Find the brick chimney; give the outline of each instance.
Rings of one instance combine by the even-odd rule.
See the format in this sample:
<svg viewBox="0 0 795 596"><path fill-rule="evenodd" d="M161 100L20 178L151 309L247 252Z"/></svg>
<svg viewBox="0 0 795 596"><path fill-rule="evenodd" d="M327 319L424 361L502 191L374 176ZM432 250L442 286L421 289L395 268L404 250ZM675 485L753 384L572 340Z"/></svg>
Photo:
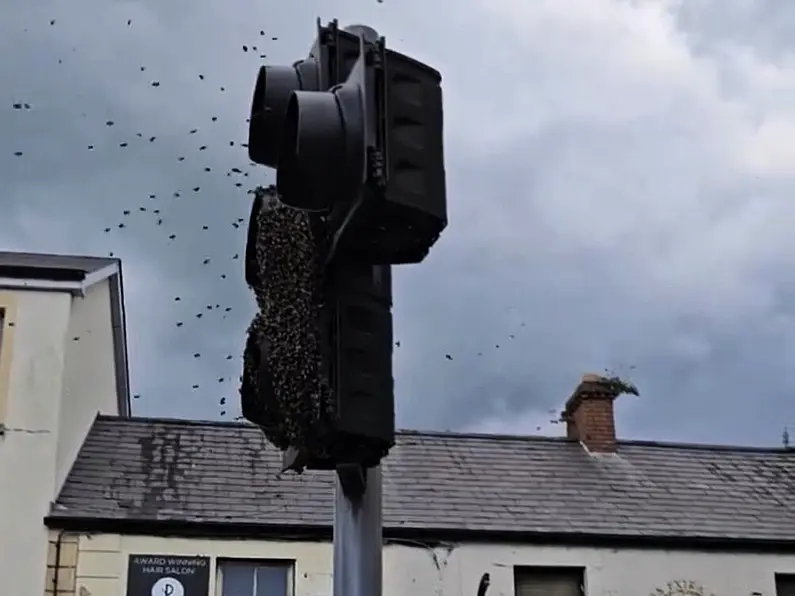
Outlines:
<svg viewBox="0 0 795 596"><path fill-rule="evenodd" d="M567 438L580 441L590 452L601 453L615 453L617 447L615 427L613 402L618 395L622 393L610 379L597 374L588 373L582 376L581 380L566 404L561 419L567 423Z"/></svg>

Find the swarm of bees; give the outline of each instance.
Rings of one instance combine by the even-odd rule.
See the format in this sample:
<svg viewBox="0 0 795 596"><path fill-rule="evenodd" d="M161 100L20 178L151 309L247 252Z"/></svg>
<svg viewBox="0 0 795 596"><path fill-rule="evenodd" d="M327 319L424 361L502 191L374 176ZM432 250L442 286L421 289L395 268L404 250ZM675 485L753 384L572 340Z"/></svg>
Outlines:
<svg viewBox="0 0 795 596"><path fill-rule="evenodd" d="M324 217L294 210L280 203L275 189L258 187L254 193L246 258L246 283L254 290L259 308L247 332L240 392L244 418L261 426L268 438L279 447L316 445L321 423L333 417L336 402L320 354L324 300L322 288L325 282L318 256L329 252L318 248L328 240ZM182 147L171 158L175 167L185 168L183 184L169 188L140 188L138 202L120 204L118 218L101 223L97 230L107 242L108 256L117 257L117 242L152 229L159 231L166 246L178 250L194 240L212 246L207 232L217 237L223 226L241 234L245 229L245 219L240 212L216 222L197 219L193 201L216 192L217 188L241 194L250 188L249 173L258 171L256 164L244 162L245 140L228 135L222 112L184 127ZM185 389L198 401L209 395L218 402L220 418L238 414L226 396L237 375L237 358L225 350L217 362L214 354L197 351L197 333L215 318L234 323L233 302L220 303L235 296L234 291L224 288L224 299L210 297L196 305L184 297L170 295L166 299L180 304L181 310L172 324L190 349L183 357L201 361L207 378L185 379ZM132 123L103 110L102 114L78 113L84 120L84 132L97 138L82 139L73 149L106 156L115 151L126 152L161 146L166 135L131 127ZM234 282L242 255L236 245L222 253L200 255L203 277ZM0 110L7 109L35 124L41 102L22 88ZM34 135L22 135L12 141L24 146L3 147L0 157L15 161L41 158ZM136 63L132 75L138 83L166 100L173 87L168 80L150 77L150 67ZM208 71L199 68L194 74L197 93L226 95L229 88ZM252 58L266 59L266 45L280 39L260 29L241 50ZM80 53L52 56L53 64L64 65L79 60ZM223 152L238 152L234 168L215 161ZM453 366L459 366L457 353L438 353ZM48 19L41 22L48 27L62 27L62 20ZM134 29L137 23L125 17L119 24ZM486 348L504 349L506 342L499 341ZM135 400L146 401L149 396L134 392ZM470 356L485 357L486 347ZM231 207L224 203L225 214Z"/></svg>
<svg viewBox="0 0 795 596"><path fill-rule="evenodd" d="M267 438L279 448L298 447L320 457L324 456L321 439L335 413L335 400L323 362L323 328L318 324L323 311L323 252L325 223L319 216L289 207L280 202L275 187L255 188L246 251L246 281L255 294L258 310L249 328L244 353L240 392L242 413L245 418L261 427Z"/></svg>

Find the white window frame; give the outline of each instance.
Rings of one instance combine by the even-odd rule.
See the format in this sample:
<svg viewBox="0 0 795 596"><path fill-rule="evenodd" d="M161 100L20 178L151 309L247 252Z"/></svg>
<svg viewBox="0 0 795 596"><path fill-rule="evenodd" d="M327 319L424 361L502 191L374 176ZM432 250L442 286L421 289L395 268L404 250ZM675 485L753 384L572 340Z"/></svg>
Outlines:
<svg viewBox="0 0 795 596"><path fill-rule="evenodd" d="M253 572L257 567L277 567L284 568L287 575L287 594L283 596L294 596L295 592L294 582L295 570L295 559L265 559L233 558L218 557L216 560L216 571L215 592L216 596L224 596L222 591L224 567L227 565L232 565L249 566ZM256 573L255 575L254 592L251 596L256 596Z"/></svg>

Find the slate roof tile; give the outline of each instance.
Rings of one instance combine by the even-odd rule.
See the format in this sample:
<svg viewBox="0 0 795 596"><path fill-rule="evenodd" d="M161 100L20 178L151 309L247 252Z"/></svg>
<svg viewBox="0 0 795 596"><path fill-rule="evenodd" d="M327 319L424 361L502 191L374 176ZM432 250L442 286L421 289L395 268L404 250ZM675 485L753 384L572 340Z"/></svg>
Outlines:
<svg viewBox="0 0 795 596"><path fill-rule="evenodd" d="M795 451L621 442L616 456L589 455L579 444L560 438L512 437L439 433L402 432L384 465L384 526L427 530L466 529L485 532L572 533L600 535L795 540ZM282 455L266 441L258 429L249 425L99 416L90 431L52 511L52 517L233 522L286 526L330 526L333 518L334 477L331 472L279 473Z"/></svg>

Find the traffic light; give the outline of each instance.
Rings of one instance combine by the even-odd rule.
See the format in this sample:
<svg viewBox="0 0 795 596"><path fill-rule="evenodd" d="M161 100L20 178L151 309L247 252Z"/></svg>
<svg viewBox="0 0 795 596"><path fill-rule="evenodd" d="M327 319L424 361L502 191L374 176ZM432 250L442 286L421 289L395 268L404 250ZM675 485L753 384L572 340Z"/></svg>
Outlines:
<svg viewBox="0 0 795 596"><path fill-rule="evenodd" d="M447 224L443 142L441 75L431 67L386 48L385 41L365 26L340 30L336 21L322 27L319 20L317 37L309 56L290 67L262 66L252 99L248 151L252 161L277 169L277 186L255 191L246 254L246 281L256 293L259 311L251 325L245 351L241 395L244 417L259 425L274 445L292 452L295 467L333 469L348 464L375 466L394 444L394 411L391 265L421 263Z"/></svg>
<svg viewBox="0 0 795 596"><path fill-rule="evenodd" d="M366 121L368 113L364 106L368 95L366 57L363 40L359 39L359 57L346 80L326 91L297 90L290 93L285 113L282 143L277 172L277 189L286 204L309 211L324 211L334 206L335 199L348 204L360 195L367 179L366 166L366 153L371 125Z"/></svg>
<svg viewBox="0 0 795 596"><path fill-rule="evenodd" d="M260 67L256 80L250 111L248 152L250 161L273 168L277 167L282 144L286 108L291 92L297 90L319 90L323 84L321 68L322 60L320 54L322 49L316 44L308 57L297 61L291 66L283 66L265 65Z"/></svg>
<svg viewBox="0 0 795 596"><path fill-rule="evenodd" d="M383 77L383 85L375 86L376 98L364 103L366 107L375 106L376 147L371 146L368 155L371 165L369 171L371 183L360 203L349 206L342 204L336 231L337 249L355 259L364 257L375 263L406 264L420 263L426 257L447 224L446 189L443 146L443 107L440 74L435 69L398 52L385 50L381 72L376 71L375 81Z"/></svg>
<svg viewBox="0 0 795 596"><path fill-rule="evenodd" d="M339 29L335 21L324 27L318 22L317 40L309 57L289 67L264 66L260 69L252 102L249 133L249 155L253 161L277 169L277 186L282 202L295 208L328 213L333 239L331 253L345 253L345 258L377 264L405 264L422 262L447 225L446 193L443 148L443 117L441 75L432 67L385 47L385 40L372 38Z"/></svg>
<svg viewBox="0 0 795 596"><path fill-rule="evenodd" d="M291 66L277 65L264 65L260 67L256 80L250 111L248 153L253 162L273 168L277 167L283 143L284 122L290 96L292 91L313 91L326 90L339 79L340 69L345 69L346 77L358 55L360 37L348 34L340 39L336 20L323 28L318 18L317 25L317 36L308 57L296 61ZM352 27L358 31L364 28Z"/></svg>
<svg viewBox="0 0 795 596"><path fill-rule="evenodd" d="M275 187L256 189L249 224L245 260L245 276L256 297L259 309L248 329L240 391L243 417L260 426L268 439L282 450L297 446L310 456L305 464L311 468L332 469L343 462L375 466L394 444L394 405L392 367L391 267L335 262L326 265L327 237L323 220L317 214L294 209L280 203Z"/></svg>

